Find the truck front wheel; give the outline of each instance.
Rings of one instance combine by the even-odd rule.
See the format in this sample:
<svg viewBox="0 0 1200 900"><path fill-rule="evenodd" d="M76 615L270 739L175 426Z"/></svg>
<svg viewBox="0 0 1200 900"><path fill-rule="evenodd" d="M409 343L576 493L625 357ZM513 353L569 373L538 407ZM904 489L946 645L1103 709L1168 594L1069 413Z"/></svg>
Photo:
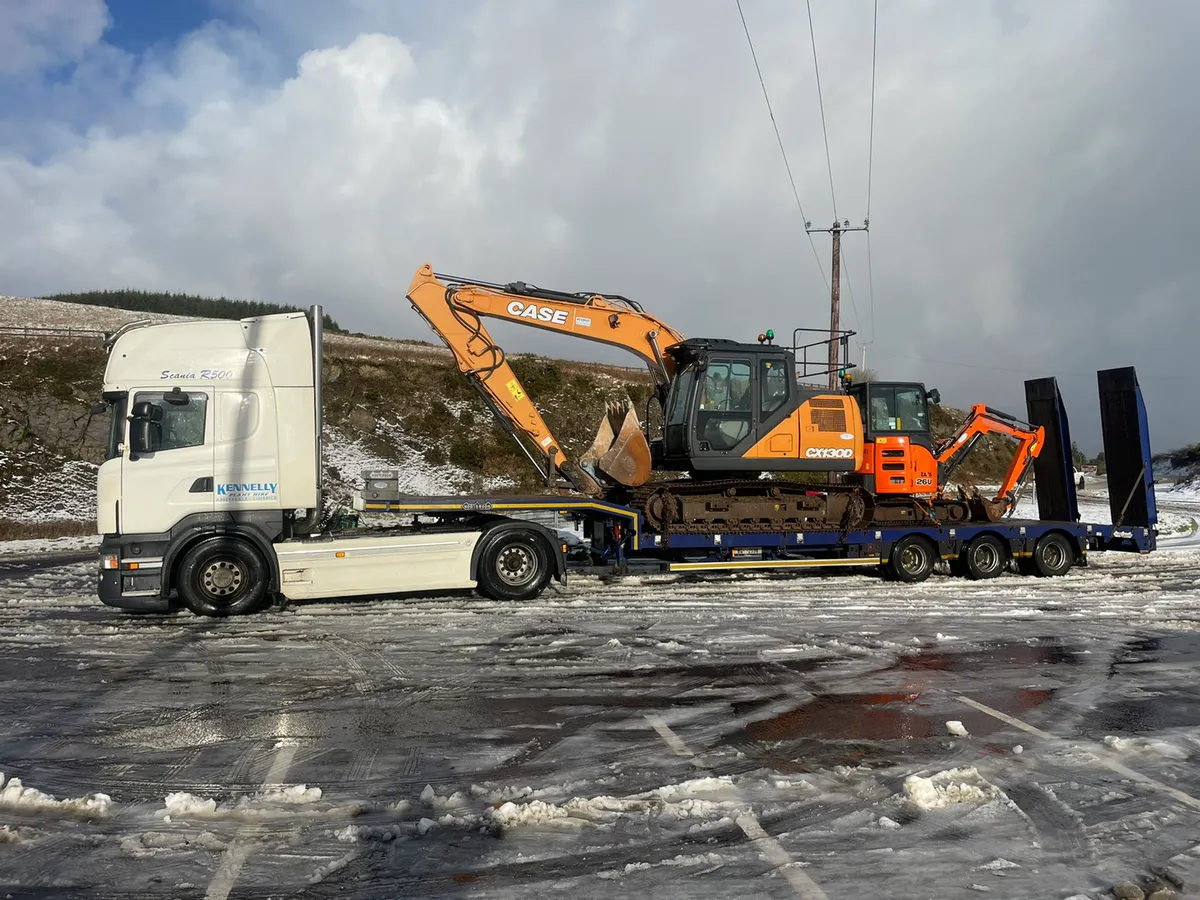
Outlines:
<svg viewBox="0 0 1200 900"><path fill-rule="evenodd" d="M512 529L501 531L490 539L485 535L483 540L487 541L478 561L477 582L479 592L490 599L502 601L525 601L539 596L548 584L552 575L550 551L541 535L529 530Z"/></svg>
<svg viewBox="0 0 1200 900"><path fill-rule="evenodd" d="M204 540L187 551L179 565L177 583L179 595L185 606L195 614L213 617L222 617L252 613L261 607L267 595L267 571L260 555L246 542L236 538L220 536Z"/></svg>

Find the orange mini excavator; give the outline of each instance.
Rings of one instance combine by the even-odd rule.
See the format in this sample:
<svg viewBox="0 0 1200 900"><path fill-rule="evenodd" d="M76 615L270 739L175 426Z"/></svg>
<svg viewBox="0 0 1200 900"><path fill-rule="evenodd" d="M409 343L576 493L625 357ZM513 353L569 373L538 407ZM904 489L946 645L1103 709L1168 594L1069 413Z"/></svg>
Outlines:
<svg viewBox="0 0 1200 900"><path fill-rule="evenodd" d="M873 382L847 385L844 391L809 386L798 380L795 353L762 337L758 344L686 337L625 296L545 290L522 282L499 284L435 273L428 263L417 272L406 296L453 353L458 366L549 484L557 472L578 492L638 507L653 527L674 532L756 532L857 527L873 522L993 520L1012 511L1018 487L1044 442L1044 433L984 406L976 406L958 434L940 445L931 436L928 402L940 398L917 383ZM590 448L576 460L569 459L482 321L486 316L623 348L646 362L663 415L662 437L650 437L630 404L608 408ZM1016 437L1021 446L995 499L944 491L943 485L979 437L994 431ZM815 485L784 477L760 478L761 473L842 473L840 483Z"/></svg>

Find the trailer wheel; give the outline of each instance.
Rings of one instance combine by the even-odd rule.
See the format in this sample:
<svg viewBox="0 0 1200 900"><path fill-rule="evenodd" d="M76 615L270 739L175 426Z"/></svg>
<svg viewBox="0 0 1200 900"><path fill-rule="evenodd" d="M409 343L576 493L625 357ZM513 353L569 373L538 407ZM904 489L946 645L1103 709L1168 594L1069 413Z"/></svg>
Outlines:
<svg viewBox="0 0 1200 900"><path fill-rule="evenodd" d="M903 538L893 546L887 567L888 574L897 581L908 583L922 582L928 578L933 570L935 558L934 549L930 542L924 538L916 535L910 535Z"/></svg>
<svg viewBox="0 0 1200 900"><path fill-rule="evenodd" d="M1044 577L1060 576L1069 571L1074 562L1074 550L1065 536L1059 533L1051 533L1042 537L1035 546L1032 559L1034 574Z"/></svg>
<svg viewBox="0 0 1200 900"><path fill-rule="evenodd" d="M477 578L478 592L491 599L501 601L522 601L535 598L542 593L552 577L550 552L543 537L532 530L520 529L507 529L498 533L484 548L479 559Z"/></svg>
<svg viewBox="0 0 1200 900"><path fill-rule="evenodd" d="M1003 573L1008 557L1007 549L999 538L990 534L983 534L971 541L962 559L966 576L974 580L983 580L997 577Z"/></svg>
<svg viewBox="0 0 1200 900"><path fill-rule="evenodd" d="M178 568L177 584L180 597L186 607L197 615L219 617L248 614L257 611L267 597L267 571L261 556L246 542L236 538L221 536L204 540L186 552Z"/></svg>

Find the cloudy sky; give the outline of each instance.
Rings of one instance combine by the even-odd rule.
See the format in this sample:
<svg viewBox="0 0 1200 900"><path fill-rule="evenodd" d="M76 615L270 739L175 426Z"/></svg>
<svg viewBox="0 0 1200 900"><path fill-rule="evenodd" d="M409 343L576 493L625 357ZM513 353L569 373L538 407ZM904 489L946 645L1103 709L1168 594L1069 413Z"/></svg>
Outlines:
<svg viewBox="0 0 1200 900"><path fill-rule="evenodd" d="M828 238L818 236L819 268L787 179L734 0L505 0L455 3L382 0L32 0L0 5L0 294L34 295L72 289L136 286L326 306L348 328L398 336L431 337L402 295L419 264L484 279L627 294L689 335L751 338L761 330L828 325ZM1200 439L1200 408L1188 374L1200 351L1200 256L1191 212L1200 207L1200 180L1193 171L1200 127L1194 40L1200 29L1200 5L1184 0L882 0L879 5L874 167L870 204L873 292L863 235L845 238L844 322L867 344L868 364L884 377L924 380L958 406L983 401L1022 413L1024 377L1058 374L1081 445L1100 449L1094 370L1135 363L1151 408L1152 441L1160 451ZM794 0L742 0L806 217L821 225L834 219L805 5ZM838 216L858 224L866 216L873 0L812 0ZM510 347L588 358L593 348L511 328L498 330Z"/></svg>

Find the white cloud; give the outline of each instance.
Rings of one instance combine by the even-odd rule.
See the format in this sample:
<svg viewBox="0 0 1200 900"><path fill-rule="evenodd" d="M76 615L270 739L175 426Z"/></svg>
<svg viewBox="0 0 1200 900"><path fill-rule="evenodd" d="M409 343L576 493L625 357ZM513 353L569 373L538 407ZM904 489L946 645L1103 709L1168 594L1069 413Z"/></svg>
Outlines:
<svg viewBox="0 0 1200 900"><path fill-rule="evenodd" d="M21 74L74 62L89 48L98 42L108 24L108 12L104 0L17 0L0 4L0 75Z"/></svg>
<svg viewBox="0 0 1200 900"><path fill-rule="evenodd" d="M0 288L12 294L124 284L305 303L319 300L350 327L427 337L402 294L418 264L489 279L628 293L689 334L742 336L828 322L825 287L801 228L733 4L496 2L482 4L448 22L441 4L428 8L357 0L332 19L331 5L259 0L247 7L255 27L209 26L130 73L128 88L88 120L94 123L36 154L0 147ZM1019 375L922 363L905 357L956 360L1049 375L1138 361L1146 372L1199 321L1192 297L1200 277L1184 236L1142 237L1119 223L1148 216L1184 223L1198 190L1172 173L1194 138L1196 101L1177 88L1187 67L1186 26L1165 30L1114 3L966 5L950 0L903 7L882 4L872 220L876 294L874 364L886 375L938 381L949 400L1022 406ZM832 218L804 9L750 0L744 5L807 215L817 224ZM864 217L871 35L869 8L819 2L814 9L840 216ZM845 243L857 308L843 300L845 323L870 333L864 244L852 235ZM1063 385L1082 399L1076 420L1094 417L1094 386L1079 378ZM513 347L589 352L524 332L510 337ZM1200 427L1195 411L1185 423L1163 414L1177 443ZM1172 408L1170 384L1151 401Z"/></svg>

